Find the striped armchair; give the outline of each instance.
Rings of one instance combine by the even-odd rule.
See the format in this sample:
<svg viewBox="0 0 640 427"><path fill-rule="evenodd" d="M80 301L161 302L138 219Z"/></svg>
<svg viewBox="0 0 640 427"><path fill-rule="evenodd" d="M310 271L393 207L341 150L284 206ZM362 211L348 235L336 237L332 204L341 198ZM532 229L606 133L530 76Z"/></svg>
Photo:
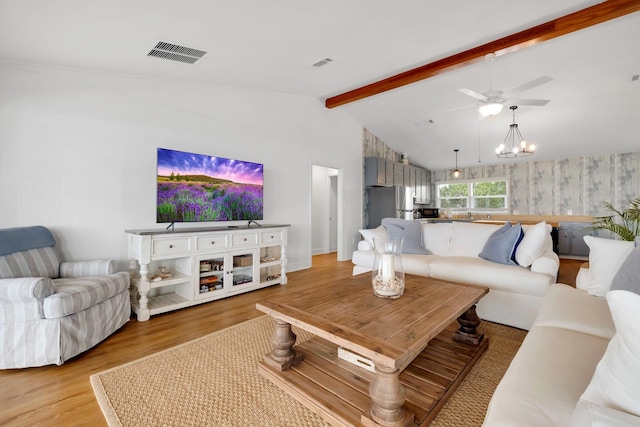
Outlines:
<svg viewBox="0 0 640 427"><path fill-rule="evenodd" d="M55 241L49 230L41 226L0 229L0 369L32 367L53 364L61 365L66 360L96 345L124 325L130 319L129 273L116 271L116 261L60 262L54 249Z"/></svg>

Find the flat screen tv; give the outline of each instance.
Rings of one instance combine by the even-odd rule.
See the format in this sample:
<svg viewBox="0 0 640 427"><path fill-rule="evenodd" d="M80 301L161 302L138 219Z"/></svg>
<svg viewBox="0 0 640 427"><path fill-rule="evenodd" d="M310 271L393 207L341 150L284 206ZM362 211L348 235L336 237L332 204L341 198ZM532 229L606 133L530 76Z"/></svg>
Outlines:
<svg viewBox="0 0 640 427"><path fill-rule="evenodd" d="M263 164L168 149L158 148L157 155L157 223L257 220L263 219Z"/></svg>

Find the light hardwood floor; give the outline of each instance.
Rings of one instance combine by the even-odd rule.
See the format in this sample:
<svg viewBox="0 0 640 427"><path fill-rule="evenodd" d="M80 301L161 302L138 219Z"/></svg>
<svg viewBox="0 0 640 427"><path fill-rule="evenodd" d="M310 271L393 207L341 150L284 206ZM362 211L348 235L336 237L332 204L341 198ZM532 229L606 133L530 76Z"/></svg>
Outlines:
<svg viewBox="0 0 640 427"><path fill-rule="evenodd" d="M264 289L154 317L146 322L139 322L133 318L122 328L110 337L92 349L59 366L0 371L0 426L103 426L107 424L95 399L89 380L90 375L143 357L264 314L255 309L256 302L291 290L311 286L320 286L351 275L351 261L337 262L335 254L313 256L313 268L288 274L289 284L281 286L277 285ZM582 262L568 262L562 261L560 276L566 278L563 283L569 283Z"/></svg>

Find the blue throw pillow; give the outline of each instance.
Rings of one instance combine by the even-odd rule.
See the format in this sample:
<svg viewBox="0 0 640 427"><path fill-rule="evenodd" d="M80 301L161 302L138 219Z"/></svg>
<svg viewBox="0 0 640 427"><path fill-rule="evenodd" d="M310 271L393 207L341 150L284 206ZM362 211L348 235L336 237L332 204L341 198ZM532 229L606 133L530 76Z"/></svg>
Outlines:
<svg viewBox="0 0 640 427"><path fill-rule="evenodd" d="M639 294L640 294L640 247L635 247L625 260L613 279L611 285L610 290L625 290Z"/></svg>
<svg viewBox="0 0 640 427"><path fill-rule="evenodd" d="M402 253L411 254L431 254L431 252L423 247L422 236L422 228L420 222L395 218L384 218L381 225L385 227L390 238L398 239L402 238L403 240Z"/></svg>
<svg viewBox="0 0 640 427"><path fill-rule="evenodd" d="M520 222L513 227L508 220L505 225L490 235L481 252L478 257L503 264L512 265L518 265L514 258L517 247L524 235Z"/></svg>

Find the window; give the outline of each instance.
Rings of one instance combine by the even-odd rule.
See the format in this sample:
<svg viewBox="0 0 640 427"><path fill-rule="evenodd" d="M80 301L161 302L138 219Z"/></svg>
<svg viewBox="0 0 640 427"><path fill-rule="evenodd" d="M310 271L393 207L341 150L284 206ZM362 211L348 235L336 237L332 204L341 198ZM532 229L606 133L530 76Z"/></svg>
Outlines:
<svg viewBox="0 0 640 427"><path fill-rule="evenodd" d="M452 210L475 211L507 211L508 201L508 183L506 179L491 179L489 180L479 180L448 182L437 183L437 206L440 208L451 208Z"/></svg>

